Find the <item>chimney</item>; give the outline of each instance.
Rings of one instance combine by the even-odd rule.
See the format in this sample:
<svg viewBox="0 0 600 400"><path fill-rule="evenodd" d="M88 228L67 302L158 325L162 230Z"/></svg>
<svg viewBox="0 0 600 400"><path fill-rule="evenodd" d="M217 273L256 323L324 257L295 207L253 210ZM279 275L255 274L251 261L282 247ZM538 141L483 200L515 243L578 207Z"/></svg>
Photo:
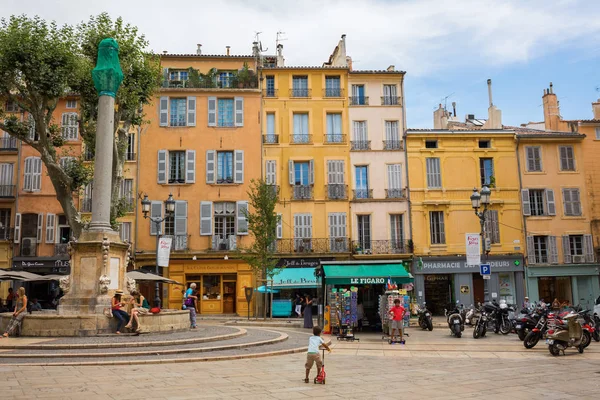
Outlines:
<svg viewBox="0 0 600 400"><path fill-rule="evenodd" d="M346 63L350 71L352 71L352 58L349 56L347 56L346 59Z"/></svg>
<svg viewBox="0 0 600 400"><path fill-rule="evenodd" d="M456 113L456 102L452 102L453 111L453 115L455 118L457 114Z"/></svg>
<svg viewBox="0 0 600 400"><path fill-rule="evenodd" d="M448 116L446 111L443 107L442 104L439 104L439 108L434 111L433 120L434 118L434 129L448 129Z"/></svg>
<svg viewBox="0 0 600 400"><path fill-rule="evenodd" d="M226 46L226 55L229 56L230 56L230 46Z"/></svg>
<svg viewBox="0 0 600 400"><path fill-rule="evenodd" d="M388 65L387 71L389 72L393 72L395 71L395 67L394 65L390 65L389 67Z"/></svg>
<svg viewBox="0 0 600 400"><path fill-rule="evenodd" d="M542 99L543 101L544 121L546 130L557 131L559 130L560 114L559 104L556 95L553 91L553 85L551 82L550 85L545 91Z"/></svg>
<svg viewBox="0 0 600 400"><path fill-rule="evenodd" d="M258 46L258 42L254 41L256 42L253 42L252 50L252 54L257 60L260 56L260 51Z"/></svg>
<svg viewBox="0 0 600 400"><path fill-rule="evenodd" d="M501 110L496 107L493 103L492 92L492 83L491 79L487 79L488 91L489 103L488 114L488 118L483 127L485 129L502 129L503 125L502 126Z"/></svg>
<svg viewBox="0 0 600 400"><path fill-rule="evenodd" d="M202 54L201 50L202 44L197 44L197 48L196 53L197 55L201 55Z"/></svg>
<svg viewBox="0 0 600 400"><path fill-rule="evenodd" d="M593 119L596 120L600 120L600 99L598 99L597 102L592 103L593 115Z"/></svg>
<svg viewBox="0 0 600 400"><path fill-rule="evenodd" d="M492 95L492 83L491 79L488 79L487 81L488 89L489 105L490 107L493 106Z"/></svg>
<svg viewBox="0 0 600 400"><path fill-rule="evenodd" d="M282 44L278 44L277 47L277 48L276 67L282 67L284 66L284 62L285 60L283 56L283 46Z"/></svg>
<svg viewBox="0 0 600 400"><path fill-rule="evenodd" d="M168 51L164 50L163 53L163 55L167 55L168 53Z"/></svg>

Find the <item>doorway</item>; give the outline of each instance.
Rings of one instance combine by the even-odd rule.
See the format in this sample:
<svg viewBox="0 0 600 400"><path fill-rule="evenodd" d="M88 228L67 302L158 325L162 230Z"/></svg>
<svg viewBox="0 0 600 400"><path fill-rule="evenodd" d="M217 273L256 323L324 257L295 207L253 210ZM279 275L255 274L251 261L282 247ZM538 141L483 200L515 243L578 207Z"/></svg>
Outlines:
<svg viewBox="0 0 600 400"><path fill-rule="evenodd" d="M425 297L428 309L435 315L444 315L444 309L448 307L452 302L452 279L450 274L436 274L434 275L425 275L424 279L425 293Z"/></svg>
<svg viewBox="0 0 600 400"><path fill-rule="evenodd" d="M484 304L485 295L484 292L484 281L483 276L477 273L472 273L473 287L473 292L474 304L476 307L479 303Z"/></svg>

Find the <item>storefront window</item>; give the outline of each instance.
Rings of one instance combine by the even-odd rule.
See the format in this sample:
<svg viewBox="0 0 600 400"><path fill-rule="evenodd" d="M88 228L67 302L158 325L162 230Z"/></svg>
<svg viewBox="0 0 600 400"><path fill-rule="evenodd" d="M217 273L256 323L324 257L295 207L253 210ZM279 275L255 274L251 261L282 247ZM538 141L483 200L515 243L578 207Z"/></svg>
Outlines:
<svg viewBox="0 0 600 400"><path fill-rule="evenodd" d="M509 304L515 304L516 297L515 299L514 277L512 273L499 273L499 294L500 300L505 300Z"/></svg>
<svg viewBox="0 0 600 400"><path fill-rule="evenodd" d="M221 294L220 275L203 275L203 300L214 299L221 299Z"/></svg>
<svg viewBox="0 0 600 400"><path fill-rule="evenodd" d="M544 300L547 303L551 303L554 299L558 299L561 304L565 302L571 304L572 300L571 277L538 277L539 298Z"/></svg>

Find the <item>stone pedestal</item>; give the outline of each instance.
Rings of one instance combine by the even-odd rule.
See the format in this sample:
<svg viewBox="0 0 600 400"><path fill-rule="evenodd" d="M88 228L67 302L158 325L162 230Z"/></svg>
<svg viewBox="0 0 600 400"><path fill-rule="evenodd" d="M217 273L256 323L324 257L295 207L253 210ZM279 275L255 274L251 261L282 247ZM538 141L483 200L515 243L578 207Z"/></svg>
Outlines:
<svg viewBox="0 0 600 400"><path fill-rule="evenodd" d="M58 310L60 315L85 314L102 314L106 308L110 307L111 299L116 289L126 291L126 267L129 257L129 244L121 241L117 232L109 231L84 231L77 242L71 243L70 253L71 259L71 273L68 279L61 280L60 285L66 295L60 299Z"/></svg>

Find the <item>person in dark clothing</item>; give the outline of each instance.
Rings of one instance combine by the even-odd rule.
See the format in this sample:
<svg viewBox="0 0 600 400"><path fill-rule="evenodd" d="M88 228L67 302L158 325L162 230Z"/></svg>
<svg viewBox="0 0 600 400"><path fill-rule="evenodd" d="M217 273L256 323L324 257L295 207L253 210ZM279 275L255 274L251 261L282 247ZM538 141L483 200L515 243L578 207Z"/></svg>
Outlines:
<svg viewBox="0 0 600 400"><path fill-rule="evenodd" d="M313 301L310 295L306 295L305 299L304 320L304 328L307 328L312 329L313 327L312 306Z"/></svg>
<svg viewBox="0 0 600 400"><path fill-rule="evenodd" d="M302 315L302 308L303 300L299 294L296 294L296 297L294 302L295 306L295 311L299 319Z"/></svg>

